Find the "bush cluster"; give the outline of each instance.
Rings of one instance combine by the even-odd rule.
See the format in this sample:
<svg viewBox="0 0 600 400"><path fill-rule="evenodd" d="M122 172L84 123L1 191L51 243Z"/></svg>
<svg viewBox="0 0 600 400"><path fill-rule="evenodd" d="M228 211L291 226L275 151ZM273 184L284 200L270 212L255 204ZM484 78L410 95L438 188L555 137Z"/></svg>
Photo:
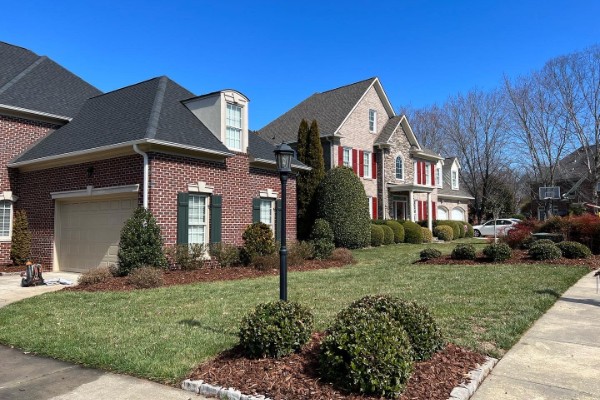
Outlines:
<svg viewBox="0 0 600 400"><path fill-rule="evenodd" d="M499 243L495 244L491 244L485 247L483 251L484 256L492 261L497 262L508 260L512 255L512 251L510 247L505 243Z"/></svg>
<svg viewBox="0 0 600 400"><path fill-rule="evenodd" d="M254 262L254 258L258 256L264 256L273 254L276 250L275 242L271 228L267 225L261 222L255 222L246 228L242 236L244 244L240 252L240 257L243 263L247 265Z"/></svg>
<svg viewBox="0 0 600 400"><path fill-rule="evenodd" d="M435 227L433 232L436 237L440 240L447 241L452 241L453 239L453 230L451 226L445 225L439 225Z"/></svg>
<svg viewBox="0 0 600 400"><path fill-rule="evenodd" d="M590 257L592 254L589 248L583 244L577 242L569 241L564 241L556 244L556 245L560 250L563 257L571 259L586 258Z"/></svg>
<svg viewBox="0 0 600 400"><path fill-rule="evenodd" d="M376 247L380 246L383 244L384 238L384 233L382 225L371 224L371 246Z"/></svg>
<svg viewBox="0 0 600 400"><path fill-rule="evenodd" d="M432 248L424 248L420 253L420 259L424 261L441 257L442 253L438 249Z"/></svg>
<svg viewBox="0 0 600 400"><path fill-rule="evenodd" d="M207 247L203 244L185 244L181 245L168 246L165 252L168 259L170 259L176 269L187 270L194 270L203 267L207 259Z"/></svg>
<svg viewBox="0 0 600 400"><path fill-rule="evenodd" d="M535 260L551 260L560 258L562 255L561 250L551 241L544 239L543 240L539 240L531 244L528 253L531 258Z"/></svg>
<svg viewBox="0 0 600 400"><path fill-rule="evenodd" d="M419 244L423 243L423 234L421 228L421 226L416 223L411 221L406 220L401 222L404 228L405 234L405 243Z"/></svg>
<svg viewBox="0 0 600 400"><path fill-rule="evenodd" d="M314 323L314 318L310 310L295 302L278 301L260 304L249 314L243 317L238 335L240 345L247 356L255 358L266 357L279 358L299 350L310 338Z"/></svg>
<svg viewBox="0 0 600 400"><path fill-rule="evenodd" d="M280 264L280 258L278 253L273 253L266 255L257 255L253 257L251 265L256 269L262 271L270 270L279 268Z"/></svg>
<svg viewBox="0 0 600 400"><path fill-rule="evenodd" d="M343 248L336 248L333 252L331 256L331 260L337 261L342 263L345 265L350 264L354 264L355 262L354 256L350 250Z"/></svg>
<svg viewBox="0 0 600 400"><path fill-rule="evenodd" d="M157 268L149 266L145 266L143 267L137 268L131 271L128 276L127 279L130 284L139 289L154 288L160 287L164 284L163 271Z"/></svg>
<svg viewBox="0 0 600 400"><path fill-rule="evenodd" d="M394 220L386 220L385 223L388 226L392 229L394 236L394 242L397 243L403 243L405 239L405 234L403 226L398 221Z"/></svg>
<svg viewBox="0 0 600 400"><path fill-rule="evenodd" d="M214 243L210 244L209 249L210 254L221 267L229 267L240 263L240 250L235 246L220 242L221 243Z"/></svg>
<svg viewBox="0 0 600 400"><path fill-rule="evenodd" d="M387 245L396 243L395 242L394 235L394 233L391 227L386 224L385 225L381 225L381 227L383 231L384 238L383 239L383 244Z"/></svg>
<svg viewBox="0 0 600 400"><path fill-rule="evenodd" d="M429 229L425 227L421 227L423 239L423 243L431 243L433 239L433 237L432 233Z"/></svg>
<svg viewBox="0 0 600 400"><path fill-rule="evenodd" d="M474 260L476 256L476 250L474 246L469 244L459 244L452 250L451 257L452 259L463 260Z"/></svg>
<svg viewBox="0 0 600 400"><path fill-rule="evenodd" d="M307 260L314 259L314 246L312 242L304 241L297 241L290 244L288 248L287 261L288 259L288 265L293 266L302 264ZM278 256L277 252L274 254Z"/></svg>
<svg viewBox="0 0 600 400"><path fill-rule="evenodd" d="M84 286L90 285L98 283L104 282L113 277L109 267L96 267L98 268L93 268L83 273L78 277L78 281L79 285Z"/></svg>
<svg viewBox="0 0 600 400"><path fill-rule="evenodd" d="M314 258L319 259L326 259L330 257L335 248L334 239L334 234L328 222L324 219L316 219L311 234L311 238L314 248Z"/></svg>

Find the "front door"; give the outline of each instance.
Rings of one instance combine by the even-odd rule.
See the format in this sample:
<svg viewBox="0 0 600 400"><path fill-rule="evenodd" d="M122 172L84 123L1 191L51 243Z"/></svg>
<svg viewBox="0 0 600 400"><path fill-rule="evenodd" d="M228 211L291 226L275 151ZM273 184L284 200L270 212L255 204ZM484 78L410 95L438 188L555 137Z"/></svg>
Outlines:
<svg viewBox="0 0 600 400"><path fill-rule="evenodd" d="M394 201L394 218L398 220L405 220L406 218L407 202L405 201Z"/></svg>

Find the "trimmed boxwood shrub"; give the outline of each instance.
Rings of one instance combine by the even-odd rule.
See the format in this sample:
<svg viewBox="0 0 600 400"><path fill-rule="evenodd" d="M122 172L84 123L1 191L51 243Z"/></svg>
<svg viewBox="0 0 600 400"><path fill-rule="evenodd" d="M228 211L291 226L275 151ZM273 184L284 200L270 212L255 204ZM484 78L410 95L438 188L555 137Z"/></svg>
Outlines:
<svg viewBox="0 0 600 400"><path fill-rule="evenodd" d="M447 226L451 227L453 231L453 235L452 240L459 239L460 237L460 230L459 225L456 221L446 220L441 220L443 221L438 221L437 227L438 226Z"/></svg>
<svg viewBox="0 0 600 400"><path fill-rule="evenodd" d="M383 231L384 236L383 240L383 244L387 245L392 244L394 244L394 234L391 227L390 227L386 225L380 225Z"/></svg>
<svg viewBox="0 0 600 400"><path fill-rule="evenodd" d="M589 258L592 254L589 248L581 243L570 241L566 241L555 244L561 251L563 257L571 259L584 258Z"/></svg>
<svg viewBox="0 0 600 400"><path fill-rule="evenodd" d="M433 237L432 233L428 228L422 227L421 227L423 238L423 243L431 243L433 239Z"/></svg>
<svg viewBox="0 0 600 400"><path fill-rule="evenodd" d="M561 250L553 243L544 242L541 240L533 243L530 247L528 252L529 256L535 260L551 260L560 258L562 255Z"/></svg>
<svg viewBox="0 0 600 400"><path fill-rule="evenodd" d="M442 253L438 249L430 248L424 248L420 253L420 259L424 261L441 257Z"/></svg>
<svg viewBox="0 0 600 400"><path fill-rule="evenodd" d="M387 314L379 313L374 314L363 308L343 310L337 317L332 327L328 330L328 334L321 343L320 364L320 372L323 378L341 388L352 392L394 398L402 392L409 379L413 369L413 353L407 333L401 325Z"/></svg>
<svg viewBox="0 0 600 400"><path fill-rule="evenodd" d="M452 259L463 260L474 260L476 256L476 251L474 246L469 244L459 244L452 250L451 257Z"/></svg>
<svg viewBox="0 0 600 400"><path fill-rule="evenodd" d="M314 223L311 234L311 238L314 248L314 257L317 259L326 259L330 257L335 248L334 241L334 234L328 222L323 219L317 219Z"/></svg>
<svg viewBox="0 0 600 400"><path fill-rule="evenodd" d="M281 301L259 304L251 313L243 317L238 335L240 346L248 357L257 358L264 357L279 358L299 350L310 338L314 323L314 317L309 309L295 302Z"/></svg>
<svg viewBox="0 0 600 400"><path fill-rule="evenodd" d="M384 238L384 233L382 225L378 225L372 224L371 227L371 246L376 247L380 246L383 244Z"/></svg>
<svg viewBox="0 0 600 400"><path fill-rule="evenodd" d="M474 231L473 226L469 223L465 223L465 225L467 228L465 232L465 238L473 238L474 236Z"/></svg>
<svg viewBox="0 0 600 400"><path fill-rule="evenodd" d="M273 232L269 226L261 222L255 222L247 227L243 233L242 238L244 242L244 245L241 250L240 256L244 264L249 264L258 256L265 256L273 254L276 250L275 241L273 236Z"/></svg>
<svg viewBox="0 0 600 400"><path fill-rule="evenodd" d="M438 225L434 230L433 232L436 237L440 240L447 241L452 241L453 239L453 230L451 226L445 225Z"/></svg>
<svg viewBox="0 0 600 400"><path fill-rule="evenodd" d="M386 219L385 224L391 228L394 234L394 242L397 243L403 243L405 239L405 234L403 226L398 221L394 220L387 220Z"/></svg>
<svg viewBox="0 0 600 400"><path fill-rule="evenodd" d="M444 343L442 335L435 321L427 308L414 302L404 300L397 297L386 295L370 295L362 298L352 303L348 307L349 311L353 310L364 309L370 314L384 314L388 315L403 326L407 333L413 348L416 360L427 360L437 351L444 347Z"/></svg>
<svg viewBox="0 0 600 400"><path fill-rule="evenodd" d="M402 224L404 228L405 236L405 243L419 244L423 243L423 236L421 226L414 222L410 221L403 221Z"/></svg>
<svg viewBox="0 0 600 400"><path fill-rule="evenodd" d="M533 241L529 246L530 248L535 246L542 245L553 245L557 244L552 240L548 239L540 239Z"/></svg>
<svg viewBox="0 0 600 400"><path fill-rule="evenodd" d="M485 257L495 262L508 260L512 255L512 251L510 247L505 243L499 243L495 244L491 244L487 246L483 249L483 253Z"/></svg>
<svg viewBox="0 0 600 400"><path fill-rule="evenodd" d="M328 171L317 190L317 217L327 220L334 233L334 239L336 247L344 247L352 249L365 247L369 245L370 237L370 222L368 206L368 199L360 179L349 167L337 167Z"/></svg>

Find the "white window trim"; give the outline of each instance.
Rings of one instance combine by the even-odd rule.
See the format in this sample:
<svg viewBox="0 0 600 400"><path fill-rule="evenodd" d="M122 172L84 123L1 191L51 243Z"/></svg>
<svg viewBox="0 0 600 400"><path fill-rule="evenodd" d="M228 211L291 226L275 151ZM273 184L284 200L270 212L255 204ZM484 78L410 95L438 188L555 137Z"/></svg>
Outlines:
<svg viewBox="0 0 600 400"><path fill-rule="evenodd" d="M227 147L232 150L240 152L243 151L244 143L244 106L239 104L235 104L230 102L226 102L225 109L225 138L224 142ZM228 125L227 120L228 120L227 116L229 111L229 106L236 107L240 109L240 128ZM239 148L229 145L228 138L228 128L231 128L237 131L239 130L240 140L239 139L240 144Z"/></svg>
<svg viewBox="0 0 600 400"><path fill-rule="evenodd" d="M372 133L376 133L377 131L377 110L373 109L369 109L369 132ZM373 129L371 129L371 122L373 122ZM371 120L371 116L373 116L373 120Z"/></svg>
<svg viewBox="0 0 600 400"><path fill-rule="evenodd" d="M269 188L265 190L261 190L259 193L259 197L261 198L276 199L278 198L278 192L276 192L273 190Z"/></svg>
<svg viewBox="0 0 600 400"><path fill-rule="evenodd" d="M368 196L368 200L369 214L371 221L373 218L373 198L372 196Z"/></svg>
<svg viewBox="0 0 600 400"><path fill-rule="evenodd" d="M188 245L198 244L202 244L207 245L211 239L209 238L210 232L210 193L193 192L188 195L193 196L200 196L205 197L204 212L205 217L204 236L204 243L191 243L190 238L189 229L190 223L189 218L189 209L188 212Z"/></svg>
<svg viewBox="0 0 600 400"><path fill-rule="evenodd" d="M405 181L405 170L406 168L404 158L401 154L397 154L394 158L394 176L395 180ZM398 178L397 175L397 159L400 158L402 162L402 174L401 178Z"/></svg>
<svg viewBox="0 0 600 400"><path fill-rule="evenodd" d="M425 162L425 185L428 186L432 186L431 166L431 163L427 162Z"/></svg>
<svg viewBox="0 0 600 400"><path fill-rule="evenodd" d="M261 202L263 201L267 201L271 203L270 206L270 214L271 224L265 224L269 226L273 232L274 233L275 233L276 225L276 214L275 210L276 204L276 196L275 198L271 197L264 197L260 197ZM260 213L259 217L262 217L262 203L261 205ZM263 218L258 218L261 219Z"/></svg>
<svg viewBox="0 0 600 400"><path fill-rule="evenodd" d="M459 188L459 179L458 170L456 169L452 169L451 172L451 185L453 190L458 190ZM456 181L454 181L454 174L456 174Z"/></svg>
<svg viewBox="0 0 600 400"><path fill-rule="evenodd" d="M435 182L437 187L439 188L443 188L443 172L441 167L436 167L435 170L435 177L436 181Z"/></svg>
<svg viewBox="0 0 600 400"><path fill-rule="evenodd" d="M372 179L372 152L364 151L363 154L363 178L366 179Z"/></svg>
<svg viewBox="0 0 600 400"><path fill-rule="evenodd" d="M16 200L16 196L12 196L12 192L3 192L6 194L6 193L10 193L10 195L6 196L6 195L1 197L0 201L5 201L8 203L9 207L9 221L8 236L0 236L0 242L10 241L12 237L12 233L14 216L14 203Z"/></svg>
<svg viewBox="0 0 600 400"><path fill-rule="evenodd" d="M198 194L196 193L200 193L209 194L207 195L213 194L214 188L214 186L207 185L206 182L200 181L194 183L188 184L188 192L191 193Z"/></svg>
<svg viewBox="0 0 600 400"><path fill-rule="evenodd" d="M343 147L343 166L345 166L351 168L353 167L352 153L352 148L347 147ZM346 164L345 160L346 152L348 152L348 163Z"/></svg>

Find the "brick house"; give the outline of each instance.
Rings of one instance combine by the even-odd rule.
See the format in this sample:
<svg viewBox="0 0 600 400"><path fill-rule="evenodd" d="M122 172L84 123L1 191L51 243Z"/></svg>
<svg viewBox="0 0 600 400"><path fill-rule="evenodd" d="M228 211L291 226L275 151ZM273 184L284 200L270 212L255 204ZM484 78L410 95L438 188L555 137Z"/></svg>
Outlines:
<svg viewBox="0 0 600 400"><path fill-rule="evenodd" d="M135 208L143 204L155 215L167 245L218 242L240 245L242 232L253 220L270 224L277 237L282 230L280 186L272 145L248 131L249 99L233 89L196 96L167 77L159 77L104 94L94 93L88 95L73 118L39 135L40 140L15 156L7 157L15 208L27 210L33 238L33 259L57 270L84 271L90 268L116 262L120 230ZM292 176L288 189L288 218L284 225L290 238L295 238L295 180ZM295 160L293 168L307 168Z"/></svg>
<svg viewBox="0 0 600 400"><path fill-rule="evenodd" d="M297 132L301 120L317 120L321 133L326 169L342 165L351 167L360 178L368 198L371 218L422 220L427 220L430 229L435 218L468 221L468 202L473 198L459 187L460 165L455 158L445 158L421 146L404 115L396 115L390 102L378 78L375 77L328 91L312 95L258 131L260 136L274 143L284 141L294 144L297 140Z"/></svg>

